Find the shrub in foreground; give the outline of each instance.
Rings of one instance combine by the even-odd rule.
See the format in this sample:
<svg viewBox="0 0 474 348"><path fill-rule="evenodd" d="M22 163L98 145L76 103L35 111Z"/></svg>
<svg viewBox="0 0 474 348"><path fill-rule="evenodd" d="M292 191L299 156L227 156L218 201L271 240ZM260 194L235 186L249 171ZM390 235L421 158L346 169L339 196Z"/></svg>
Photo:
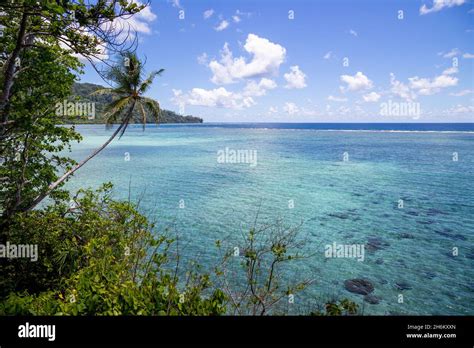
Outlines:
<svg viewBox="0 0 474 348"><path fill-rule="evenodd" d="M165 236L155 236L152 232L154 226L128 202L117 202L110 198L111 185L105 185L101 190L94 192L87 190L80 191L70 202L58 203L41 210L15 216L6 237L10 244L37 244L39 253L37 262L25 259L2 259L0 315L217 315L225 312L223 292L217 289L212 290L209 275L188 271L185 278L180 278L169 264L172 239Z"/></svg>

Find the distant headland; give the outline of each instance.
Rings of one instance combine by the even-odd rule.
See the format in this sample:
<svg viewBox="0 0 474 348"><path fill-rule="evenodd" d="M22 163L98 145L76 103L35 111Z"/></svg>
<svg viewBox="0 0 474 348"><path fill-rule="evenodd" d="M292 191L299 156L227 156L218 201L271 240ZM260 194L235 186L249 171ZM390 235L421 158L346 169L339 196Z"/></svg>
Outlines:
<svg viewBox="0 0 474 348"><path fill-rule="evenodd" d="M88 117L88 114L83 117L74 117L65 119L65 123L70 124L101 124L105 123L105 119L103 117L105 107L112 101L112 95L108 94L93 95L91 94L97 90L105 88L104 86L90 83L74 83L72 90L73 98L65 104L75 104L79 103L83 105L91 105L91 109L93 110L93 117ZM169 110L162 109L159 121L159 123L203 123L203 119L201 118L189 115L183 116ZM151 117L146 123L154 123L154 121Z"/></svg>

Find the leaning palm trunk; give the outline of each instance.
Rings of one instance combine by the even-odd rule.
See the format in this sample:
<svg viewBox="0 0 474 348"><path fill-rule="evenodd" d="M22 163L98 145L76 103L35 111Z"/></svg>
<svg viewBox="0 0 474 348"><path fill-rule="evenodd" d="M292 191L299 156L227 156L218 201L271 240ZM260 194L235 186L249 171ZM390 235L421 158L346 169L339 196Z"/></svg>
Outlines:
<svg viewBox="0 0 474 348"><path fill-rule="evenodd" d="M66 180L70 176L80 168L104 149L124 128L126 128L131 117L135 106L135 100L132 104L127 116L117 129L112 135L103 145L92 152L89 156L65 173L61 177L51 184L49 186L47 191L39 195L24 211L28 211L33 209L44 199L58 186Z"/></svg>

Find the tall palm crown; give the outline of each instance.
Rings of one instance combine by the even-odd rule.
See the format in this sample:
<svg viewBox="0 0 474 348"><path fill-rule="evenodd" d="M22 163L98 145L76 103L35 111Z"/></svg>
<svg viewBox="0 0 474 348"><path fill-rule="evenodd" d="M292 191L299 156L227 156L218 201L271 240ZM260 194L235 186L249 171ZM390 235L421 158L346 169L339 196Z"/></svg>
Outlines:
<svg viewBox="0 0 474 348"><path fill-rule="evenodd" d="M150 87L155 77L162 74L164 69L151 72L146 79L143 79L144 71L142 63L133 52L127 52L122 55L123 64L116 65L110 68L106 75L107 79L111 81L115 86L114 88L107 88L98 90L93 94L112 94L114 98L113 102L106 107L105 112L106 125L110 126L115 123L120 123L122 127L120 137L123 135L128 125L131 121L136 122L141 122L144 129L147 122L147 114L151 115L157 123L159 122L160 108L159 103L152 99L142 96ZM132 119L139 114L139 120ZM138 113L133 110L138 107Z"/></svg>

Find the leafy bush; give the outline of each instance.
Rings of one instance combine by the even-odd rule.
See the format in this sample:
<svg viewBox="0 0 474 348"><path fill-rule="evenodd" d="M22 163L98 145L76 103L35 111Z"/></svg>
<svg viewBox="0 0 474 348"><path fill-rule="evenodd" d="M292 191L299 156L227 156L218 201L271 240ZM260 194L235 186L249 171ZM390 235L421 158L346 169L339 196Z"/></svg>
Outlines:
<svg viewBox="0 0 474 348"><path fill-rule="evenodd" d="M354 302L347 299L344 299L339 301L331 301L326 303L325 306L324 311L315 311L310 313L310 315L317 316L331 316L354 315L358 315L358 305Z"/></svg>
<svg viewBox="0 0 474 348"><path fill-rule="evenodd" d="M225 296L221 290L212 290L208 275L189 271L186 279L180 279L169 265L169 249L174 240L165 236L154 236L152 232L154 227L131 203L113 201L110 196L111 185L106 185L97 192L82 190L68 203L64 201L48 207L42 211L34 211L27 214L16 214L8 231L8 242L18 244L38 244L39 255L37 263L22 259L2 260L0 286L2 290L0 308L0 315L216 315L224 313Z"/></svg>

